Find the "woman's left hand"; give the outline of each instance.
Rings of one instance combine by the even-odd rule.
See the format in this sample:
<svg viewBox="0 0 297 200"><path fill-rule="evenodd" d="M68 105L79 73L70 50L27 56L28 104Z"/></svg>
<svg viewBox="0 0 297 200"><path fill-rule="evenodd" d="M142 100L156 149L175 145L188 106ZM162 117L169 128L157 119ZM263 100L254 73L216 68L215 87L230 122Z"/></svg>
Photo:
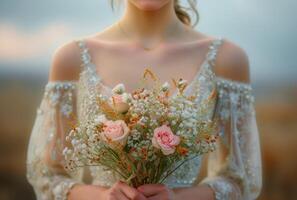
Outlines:
<svg viewBox="0 0 297 200"><path fill-rule="evenodd" d="M174 191L167 187L163 184L146 184L138 187L137 190L141 192L144 196L146 196L148 200L176 200L175 194Z"/></svg>

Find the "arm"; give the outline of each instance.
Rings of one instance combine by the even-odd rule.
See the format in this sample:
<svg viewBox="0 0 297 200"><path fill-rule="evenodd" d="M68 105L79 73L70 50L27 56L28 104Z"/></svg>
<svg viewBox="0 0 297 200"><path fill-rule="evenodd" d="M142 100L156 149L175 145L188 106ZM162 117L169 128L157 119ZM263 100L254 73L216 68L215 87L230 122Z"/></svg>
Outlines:
<svg viewBox="0 0 297 200"><path fill-rule="evenodd" d="M51 80L46 86L45 92L37 117L32 134L28 154L28 178L34 189L38 199L73 200L91 200L101 198L107 190L107 188L91 185L84 184L82 180L83 168L77 169L74 173L64 170L65 161L63 154L63 149L69 145L65 138L71 129L73 124L77 123L77 111L76 107L77 101L77 81L59 81Z"/></svg>
<svg viewBox="0 0 297 200"><path fill-rule="evenodd" d="M27 158L27 178L32 185L36 193L37 199L66 199L69 189L77 183L80 183L80 179L81 171L72 174L66 173L63 167L63 158L62 151L66 144L64 140L64 137L69 129L67 121L71 119L72 114L76 112L74 107L76 86L74 82L49 82L46 86L42 101L37 111L37 114L31 134Z"/></svg>
<svg viewBox="0 0 297 200"><path fill-rule="evenodd" d="M217 114L219 118L219 125L221 137L219 141L217 150L209 155L208 168L208 177L202 181L202 184L210 186L215 193L215 199L228 199L232 200L241 199L256 199L261 190L262 180L260 146L254 106L254 99L250 82L249 71L249 64L247 56L243 50L230 42L226 42L224 51L222 51L218 58L217 72L218 76L223 78L218 78L217 83L219 94Z"/></svg>
<svg viewBox="0 0 297 200"><path fill-rule="evenodd" d="M27 155L27 176L28 180L33 187L37 197L37 199L66 199L71 188L75 185L82 184L81 178L82 170L79 170L75 173L70 174L65 171L63 167L64 161L62 151L67 144L65 138L71 128L71 123L76 123L76 102L77 83L76 79L70 77L62 78L62 76L58 69L59 68L63 69L61 66L66 63L61 62L62 54L65 50L65 46L64 49L57 51L54 57L49 80L45 88L41 102L37 110L37 114L34 123L30 138Z"/></svg>

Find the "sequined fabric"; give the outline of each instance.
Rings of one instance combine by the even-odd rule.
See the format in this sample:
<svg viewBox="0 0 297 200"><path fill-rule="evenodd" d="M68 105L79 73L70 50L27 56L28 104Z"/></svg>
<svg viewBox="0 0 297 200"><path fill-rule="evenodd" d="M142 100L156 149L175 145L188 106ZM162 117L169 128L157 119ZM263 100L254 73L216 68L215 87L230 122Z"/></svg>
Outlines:
<svg viewBox="0 0 297 200"><path fill-rule="evenodd" d="M71 174L65 173L63 166L63 160L62 151L66 144L65 139L67 133L70 128L68 124L72 115L76 115L76 100L77 82L49 82L46 86L41 104L40 105L37 110L37 114L31 135L28 149L27 162L27 179L32 185L35 191L37 199L48 199L65 200L69 190L75 183L80 183L81 177L81 171Z"/></svg>
<svg viewBox="0 0 297 200"><path fill-rule="evenodd" d="M251 85L247 83L237 82L219 77L213 72L216 56L220 46L223 42L223 38L217 38L210 44L208 53L199 71L185 91L185 95L194 95L197 104L205 100L215 90L218 94L216 102L202 118L206 119L219 118L219 127L220 139L218 143L217 150L208 156L208 175L199 184L205 184L214 189L216 200L245 199L255 199L259 194L261 187L261 163L258 134L254 106L254 98ZM67 195L71 187L76 184L84 184L86 168L82 168L75 173L70 174L63 169L64 162L62 154L63 148L68 145L65 139L71 127L71 123L85 123L99 113L100 109L96 103L96 96L101 95L107 97L111 95L111 89L103 84L100 77L96 72L96 67L93 63L87 47L83 40L78 40L77 43L81 51L82 70L78 81L53 81L48 83L45 88L44 96L38 109L29 144L27 160L27 176L34 189L38 199L67 199ZM200 171L202 157L197 157L184 165L167 178L164 183L169 187L185 187L195 185ZM89 167L93 185L110 186L119 179L115 174L101 167ZM176 98L173 94L171 98Z"/></svg>

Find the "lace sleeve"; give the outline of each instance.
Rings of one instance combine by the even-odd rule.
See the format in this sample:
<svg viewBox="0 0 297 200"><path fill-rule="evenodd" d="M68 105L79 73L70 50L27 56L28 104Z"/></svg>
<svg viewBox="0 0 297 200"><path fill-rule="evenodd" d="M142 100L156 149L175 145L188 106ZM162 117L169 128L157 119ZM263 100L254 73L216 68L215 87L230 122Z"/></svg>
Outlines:
<svg viewBox="0 0 297 200"><path fill-rule="evenodd" d="M257 198L260 192L262 184L262 172L259 139L254 106L254 97L252 93L251 84L222 79L218 79L217 84L219 94L216 114L219 118L219 123L220 139L218 143L217 150L209 155L208 162L208 176L201 182L208 185L214 190L215 194L216 200L237 200L241 199L248 200Z"/></svg>
<svg viewBox="0 0 297 200"><path fill-rule="evenodd" d="M37 113L31 134L27 155L27 179L33 187L38 200L48 199L63 200L67 199L67 195L69 190L74 184L81 183L81 170L71 174L65 171L63 166L64 158L62 154L64 147L68 144L64 141L66 136L71 127L70 123L75 123L76 113L76 90L77 86L75 81L63 81L65 82L51 81L46 85L44 94L39 107Z"/></svg>

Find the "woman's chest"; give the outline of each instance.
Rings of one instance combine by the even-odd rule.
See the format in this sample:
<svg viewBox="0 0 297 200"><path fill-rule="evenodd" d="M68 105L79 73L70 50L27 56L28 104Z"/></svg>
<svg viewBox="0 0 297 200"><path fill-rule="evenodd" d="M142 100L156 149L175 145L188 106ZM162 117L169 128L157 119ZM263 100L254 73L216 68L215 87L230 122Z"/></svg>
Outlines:
<svg viewBox="0 0 297 200"><path fill-rule="evenodd" d="M89 56L90 61L93 65L94 71L102 80L103 84L109 87L113 87L120 82L124 83L127 91L131 92L136 88L140 86L141 78L146 68L150 68L157 76L160 82L169 82L173 86L172 79L177 79L182 78L191 82L194 80L196 74L201 69L202 65L205 60L209 44L205 41L200 43L178 44L167 44L153 51L145 51L133 46L123 46L123 44L115 45L102 45L96 46L89 44L88 54L84 55Z"/></svg>

